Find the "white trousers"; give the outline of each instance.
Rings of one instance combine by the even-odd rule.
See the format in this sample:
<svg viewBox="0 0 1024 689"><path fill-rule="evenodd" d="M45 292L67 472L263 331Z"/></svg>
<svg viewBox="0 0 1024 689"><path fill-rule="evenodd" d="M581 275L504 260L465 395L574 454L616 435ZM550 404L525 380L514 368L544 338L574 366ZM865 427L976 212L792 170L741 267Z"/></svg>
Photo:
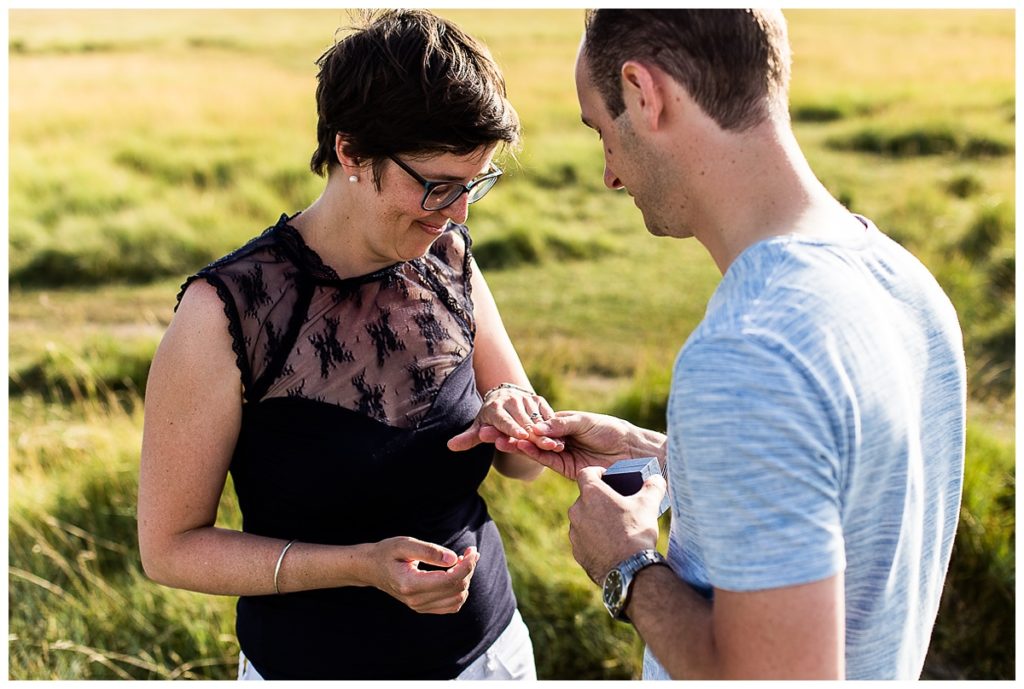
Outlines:
<svg viewBox="0 0 1024 689"><path fill-rule="evenodd" d="M532 644L529 631L517 609L512 619L507 627L489 648L459 675L456 680L537 680ZM241 652L239 657L238 680L260 680L264 679Z"/></svg>

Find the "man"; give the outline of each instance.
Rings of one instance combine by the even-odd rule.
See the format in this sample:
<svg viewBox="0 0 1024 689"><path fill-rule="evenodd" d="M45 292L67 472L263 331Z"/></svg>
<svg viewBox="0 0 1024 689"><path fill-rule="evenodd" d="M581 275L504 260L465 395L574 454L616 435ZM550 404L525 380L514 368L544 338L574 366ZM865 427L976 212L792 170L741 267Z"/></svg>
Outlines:
<svg viewBox="0 0 1024 689"><path fill-rule="evenodd" d="M515 447L580 483L580 498L570 511L573 554L595 582L603 583L605 601L613 615L630 620L647 643L644 678L917 678L921 672L951 551L961 495L965 424L965 368L961 335L954 309L925 267L864 218L850 213L817 181L794 138L788 116L789 47L781 13L757 10L600 10L588 13L575 79L584 123L598 132L605 146L605 185L631 193L651 233L701 241L724 275L702 320L677 357L669 402L667 438L606 416L567 411L535 427L535 433L566 440L566 451L557 454L484 428L479 435L507 451ZM605 467L618 458L657 455L665 464L674 509L666 561L656 553L657 509L665 484L656 476L635 496L621 497L600 480Z"/></svg>

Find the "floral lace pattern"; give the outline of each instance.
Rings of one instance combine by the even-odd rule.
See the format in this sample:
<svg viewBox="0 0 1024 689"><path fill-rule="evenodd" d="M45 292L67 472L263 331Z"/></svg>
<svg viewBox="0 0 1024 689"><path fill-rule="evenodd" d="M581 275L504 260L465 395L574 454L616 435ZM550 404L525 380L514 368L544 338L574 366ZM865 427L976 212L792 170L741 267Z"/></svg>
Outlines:
<svg viewBox="0 0 1024 689"><path fill-rule="evenodd" d="M393 265L366 276L342 280L303 240L284 215L278 223L240 249L208 266L186 282L181 294L194 279L205 279L216 287L225 308L248 404L272 397L299 397L344 407L392 426L412 429L424 418L446 378L471 352L475 333L470 288L470 239L465 226L454 226L437 240L425 257Z"/></svg>

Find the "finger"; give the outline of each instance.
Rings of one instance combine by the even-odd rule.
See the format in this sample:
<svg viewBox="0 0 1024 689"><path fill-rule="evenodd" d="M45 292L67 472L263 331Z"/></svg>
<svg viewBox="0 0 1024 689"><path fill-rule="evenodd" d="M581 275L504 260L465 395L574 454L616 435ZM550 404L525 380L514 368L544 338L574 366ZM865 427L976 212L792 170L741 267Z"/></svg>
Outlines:
<svg viewBox="0 0 1024 689"><path fill-rule="evenodd" d="M509 412L502 408L495 410L496 419L493 425L506 434L521 439L527 439L529 434L512 416Z"/></svg>
<svg viewBox="0 0 1024 689"><path fill-rule="evenodd" d="M468 429L450 439L447 444L448 448L453 451L465 451L470 449L481 443L480 434L480 423L474 420Z"/></svg>
<svg viewBox="0 0 1024 689"><path fill-rule="evenodd" d="M406 538L399 541L398 550L395 558L412 562L423 562L427 564L444 567L450 567L458 562L458 556L454 551L438 545L412 538Z"/></svg>
<svg viewBox="0 0 1024 689"><path fill-rule="evenodd" d="M535 443L529 440L518 440L511 444L513 449L510 451L521 453L537 461L542 453L543 454L544 450L536 445Z"/></svg>
<svg viewBox="0 0 1024 689"><path fill-rule="evenodd" d="M521 452L516 445L519 441L534 444L544 450L559 452L563 451L565 447L564 441L557 439L550 439L545 436L532 433L525 439L510 437L494 426L487 424L480 424L479 437L482 442L493 443L499 451L507 453Z"/></svg>
<svg viewBox="0 0 1024 689"><path fill-rule="evenodd" d="M479 559L479 554L475 547L472 546L466 549L465 553L455 565L447 571L449 577L457 581L463 579L467 580L472 577Z"/></svg>
<svg viewBox="0 0 1024 689"><path fill-rule="evenodd" d="M529 420L528 428L545 420L541 404L544 398L536 397L533 401L524 403L524 410Z"/></svg>
<svg viewBox="0 0 1024 689"><path fill-rule="evenodd" d="M581 469L577 475L577 480L582 491L584 487L596 484L605 485L601 478L606 470L604 467L594 466L588 466Z"/></svg>
<svg viewBox="0 0 1024 689"><path fill-rule="evenodd" d="M403 578L401 590L405 595L404 601L407 605L419 607L454 595L468 587L469 582L474 564L460 562L446 570L427 570L411 569Z"/></svg>
<svg viewBox="0 0 1024 689"><path fill-rule="evenodd" d="M557 452L562 452L565 448L565 442L560 439L551 438L541 435L535 435L531 440L532 443L543 450Z"/></svg>
<svg viewBox="0 0 1024 689"><path fill-rule="evenodd" d="M535 430L539 433L549 437L562 437L574 435L582 430L582 418L577 412L567 411L561 411L556 413L553 417L535 425Z"/></svg>
<svg viewBox="0 0 1024 689"><path fill-rule="evenodd" d="M574 472L568 468L573 464L568 459L558 452L547 451L540 448L528 441L518 441L516 444L516 451L527 456L542 465L571 480L576 478Z"/></svg>
<svg viewBox="0 0 1024 689"><path fill-rule="evenodd" d="M506 453L513 453L520 452L519 447L518 447L521 442L532 446L531 442L517 440L504 435L503 435L494 441L495 448L500 451Z"/></svg>
<svg viewBox="0 0 1024 689"><path fill-rule="evenodd" d="M505 408L519 425L529 432L533 425L544 420L538 410L534 399L525 399L519 398L510 402L510 408Z"/></svg>
<svg viewBox="0 0 1024 689"><path fill-rule="evenodd" d="M424 614L451 614L459 611L467 600L469 595L468 590L436 600L409 606L417 612Z"/></svg>
<svg viewBox="0 0 1024 689"><path fill-rule="evenodd" d="M464 603L479 557L474 548L472 553L461 557L458 563L447 571L416 571L409 585L411 593L403 600L409 607L419 612L449 612L457 610Z"/></svg>
<svg viewBox="0 0 1024 689"><path fill-rule="evenodd" d="M538 404L539 410L544 420L552 419L556 414L553 409L544 397L538 397Z"/></svg>
<svg viewBox="0 0 1024 689"><path fill-rule="evenodd" d="M507 439L507 435L491 425L487 424L481 424L479 431L479 437L483 442L494 443L498 440L503 438Z"/></svg>
<svg viewBox="0 0 1024 689"><path fill-rule="evenodd" d="M667 483L662 475L657 474L646 478L640 492L651 497L653 499L660 501L667 491Z"/></svg>
<svg viewBox="0 0 1024 689"><path fill-rule="evenodd" d="M443 585L434 585L422 588L406 596L402 601L409 607L419 612L426 612L441 608L449 608L467 593L469 589L468 582L462 582L456 586L452 586L450 581L446 581Z"/></svg>

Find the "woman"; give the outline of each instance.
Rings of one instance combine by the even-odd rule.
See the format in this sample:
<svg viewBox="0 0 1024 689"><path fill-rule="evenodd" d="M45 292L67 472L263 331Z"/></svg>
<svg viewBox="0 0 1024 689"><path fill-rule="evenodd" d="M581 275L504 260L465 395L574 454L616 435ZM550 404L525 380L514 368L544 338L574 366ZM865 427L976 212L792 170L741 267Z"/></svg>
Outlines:
<svg viewBox="0 0 1024 689"><path fill-rule="evenodd" d="M332 47L318 60L318 144L310 167L328 180L316 202L185 281L175 316L154 358L147 389L138 510L141 559L148 575L164 585L238 597L239 678L536 678L529 635L516 608L500 537L477 490L492 463L504 475L530 481L544 469L523 455L497 454L486 444L455 455L445 442L480 419L515 437L530 439L529 425L553 412L532 390L470 251L466 205L482 198L503 173L491 162L497 147L517 144L519 126L497 67L484 47L446 21L424 11L389 11L378 16ZM243 516L242 533L214 527L219 499L230 471ZM549 450L557 442L535 438Z"/></svg>

